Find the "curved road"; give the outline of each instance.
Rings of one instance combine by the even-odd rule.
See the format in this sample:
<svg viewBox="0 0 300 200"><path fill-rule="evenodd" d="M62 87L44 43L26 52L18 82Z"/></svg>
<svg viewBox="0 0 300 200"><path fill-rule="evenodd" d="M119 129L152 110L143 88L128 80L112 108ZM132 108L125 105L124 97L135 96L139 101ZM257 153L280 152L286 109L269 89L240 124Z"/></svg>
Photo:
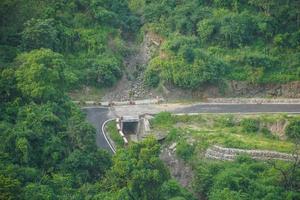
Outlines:
<svg viewBox="0 0 300 200"><path fill-rule="evenodd" d="M96 129L97 132L96 137L96 142L97 146L106 150L112 153L113 153L103 134L104 134L102 131L102 124L107 120L111 118L109 115L109 109L105 107L93 107L89 108L82 108L83 112L87 113L86 114L87 121L91 123Z"/></svg>
<svg viewBox="0 0 300 200"><path fill-rule="evenodd" d="M300 104L195 104L197 105L188 106L181 108L170 110L168 111L175 113L181 113L185 114L192 113L281 113L300 114ZM109 108L103 107L92 107L88 108L81 108L87 115L87 120L95 127L97 131L96 142L98 147L108 150L109 152L113 152L112 151L104 136L104 134L102 131L102 124L108 119L112 118ZM130 106L128 112L130 114ZM139 105L142 107L144 105Z"/></svg>

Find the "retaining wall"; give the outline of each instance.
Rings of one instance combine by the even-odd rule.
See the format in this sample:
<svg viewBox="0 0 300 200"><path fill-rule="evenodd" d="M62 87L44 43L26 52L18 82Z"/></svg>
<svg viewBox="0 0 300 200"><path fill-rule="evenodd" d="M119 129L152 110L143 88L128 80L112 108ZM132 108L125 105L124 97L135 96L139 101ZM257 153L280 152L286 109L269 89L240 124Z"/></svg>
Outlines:
<svg viewBox="0 0 300 200"><path fill-rule="evenodd" d="M262 160L272 160L276 159L277 160L290 161L294 160L294 158L292 154L282 153L274 151L262 150L246 150L234 148L225 148L215 145L214 146L206 150L205 157L213 159L222 160L226 160L231 161L235 159L239 154L246 154L253 158L253 159Z"/></svg>

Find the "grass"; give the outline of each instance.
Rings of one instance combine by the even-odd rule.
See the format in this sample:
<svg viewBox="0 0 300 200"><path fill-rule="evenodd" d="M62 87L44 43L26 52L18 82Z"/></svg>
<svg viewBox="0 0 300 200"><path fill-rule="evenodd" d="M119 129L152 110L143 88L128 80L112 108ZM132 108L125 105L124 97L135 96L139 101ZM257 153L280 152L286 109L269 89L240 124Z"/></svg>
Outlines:
<svg viewBox="0 0 300 200"><path fill-rule="evenodd" d="M203 151L213 144L217 144L226 147L246 149L252 149L271 150L281 152L292 152L294 149L294 143L287 139L280 139L270 132L266 131L266 123L275 123L279 120L290 120L294 118L298 118L298 116L274 115L225 115L207 114L192 116L173 116L167 113L159 113L151 123L154 131L167 131L169 132L167 140L169 142L174 141L179 142L183 140L193 140L196 147L199 151ZM259 122L259 129L254 129L250 131L243 126L245 126L242 122L245 120L253 120Z"/></svg>
<svg viewBox="0 0 300 200"><path fill-rule="evenodd" d="M69 93L70 98L73 100L78 101L101 101L101 100L105 94L105 93L107 89L102 88L90 87L82 87L84 88L74 90L70 92Z"/></svg>
<svg viewBox="0 0 300 200"><path fill-rule="evenodd" d="M119 133L116 126L116 121L113 120L113 121L108 122L106 126L106 129L109 135L109 136L114 142L116 146L116 148L123 148L124 146L124 141L120 134Z"/></svg>

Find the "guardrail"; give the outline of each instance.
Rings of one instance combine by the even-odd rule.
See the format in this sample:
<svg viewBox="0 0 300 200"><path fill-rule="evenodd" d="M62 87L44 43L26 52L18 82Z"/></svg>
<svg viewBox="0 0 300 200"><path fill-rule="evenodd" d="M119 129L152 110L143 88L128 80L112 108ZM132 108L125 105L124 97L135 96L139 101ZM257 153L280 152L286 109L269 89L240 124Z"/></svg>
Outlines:
<svg viewBox="0 0 300 200"><path fill-rule="evenodd" d="M115 148L111 143L106 134L105 129L105 125L109 122L115 120L115 118L111 119L109 119L105 121L102 125L102 133L106 141L113 153L114 155L116 153L116 149Z"/></svg>
<svg viewBox="0 0 300 200"><path fill-rule="evenodd" d="M122 131L121 122L120 118L118 118L116 119L117 125L116 124L117 128L117 129L124 142L125 145L128 145L128 141L123 132Z"/></svg>

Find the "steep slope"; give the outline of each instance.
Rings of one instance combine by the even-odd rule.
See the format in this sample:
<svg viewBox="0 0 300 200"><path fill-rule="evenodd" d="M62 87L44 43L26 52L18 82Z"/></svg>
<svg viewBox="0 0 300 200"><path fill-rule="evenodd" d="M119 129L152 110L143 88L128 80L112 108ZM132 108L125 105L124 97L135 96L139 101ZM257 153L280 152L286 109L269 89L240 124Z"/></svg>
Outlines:
<svg viewBox="0 0 300 200"><path fill-rule="evenodd" d="M123 61L124 68L123 75L120 81L118 81L116 85L107 93L105 95L102 99L108 101L113 100L118 101L116 100L123 101L127 100L138 99L153 98L154 96L153 92L149 88L145 86L143 79L145 70L151 57L158 48L160 43L156 41L157 39L154 33L145 33L143 41L141 44L135 44L131 41L126 42L129 49L133 49L133 52L127 57Z"/></svg>

